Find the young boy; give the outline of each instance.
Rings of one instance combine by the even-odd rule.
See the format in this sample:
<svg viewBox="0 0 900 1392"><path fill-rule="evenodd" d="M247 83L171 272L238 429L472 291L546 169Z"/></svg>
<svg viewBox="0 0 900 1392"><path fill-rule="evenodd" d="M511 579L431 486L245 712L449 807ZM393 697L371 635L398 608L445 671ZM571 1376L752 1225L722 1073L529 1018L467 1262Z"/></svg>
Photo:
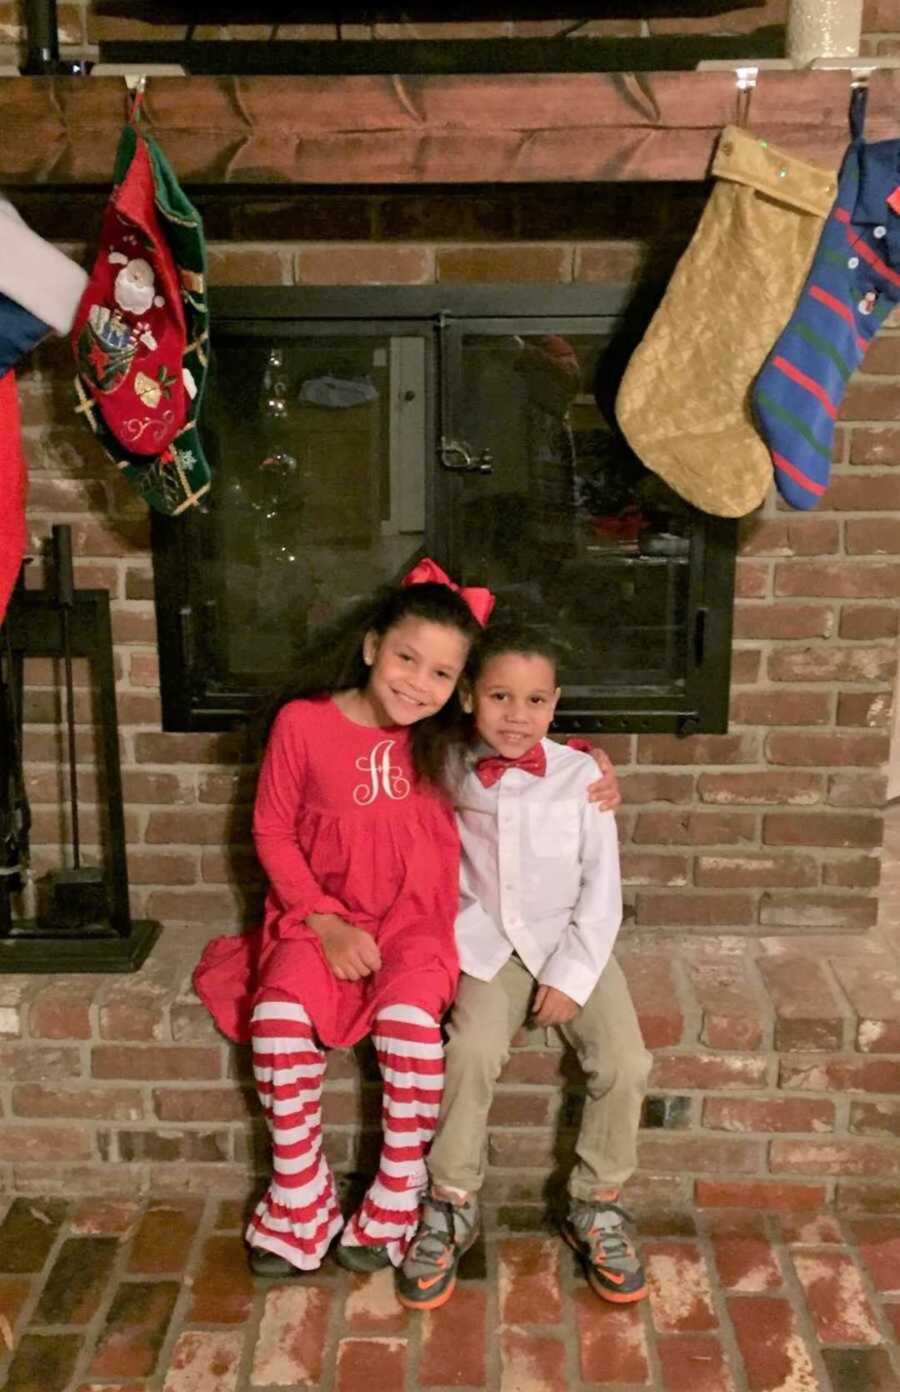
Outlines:
<svg viewBox="0 0 900 1392"><path fill-rule="evenodd" d="M471 686L462 696L479 738L454 790L462 844L461 895L455 933L463 972L449 1025L445 1084L438 1130L427 1161L431 1183L420 1223L397 1279L399 1300L409 1308L436 1309L452 1297L459 1259L478 1234L478 1192L483 1182L487 1120L496 1079L509 1056L511 1039L524 1023L560 1027L584 1068L587 1093L569 1187L570 1203L562 1234L578 1253L594 1291L617 1304L639 1300L646 1294L644 1274L625 1227L627 1216L614 1200L634 1168L638 1122L650 1063L624 977L611 952L621 921L621 893L614 817L591 806L584 792L597 773L588 756L545 739L559 698L554 651L544 638L522 627L489 628L479 646Z"/></svg>

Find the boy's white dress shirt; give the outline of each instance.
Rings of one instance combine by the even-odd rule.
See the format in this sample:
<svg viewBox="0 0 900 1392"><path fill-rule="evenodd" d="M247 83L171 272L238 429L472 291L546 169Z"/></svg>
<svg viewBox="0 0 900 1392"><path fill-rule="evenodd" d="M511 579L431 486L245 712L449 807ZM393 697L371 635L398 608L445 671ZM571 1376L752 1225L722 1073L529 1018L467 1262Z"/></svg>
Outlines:
<svg viewBox="0 0 900 1392"><path fill-rule="evenodd" d="M471 761L456 787L454 799L462 846L459 913L456 922L456 938L463 972L489 982L515 951L538 982L556 988L584 1006L609 958L623 916L615 817L588 802L587 788L597 777L596 766L589 756L546 739L541 742L548 762L543 777L512 767L490 788L483 787ZM484 744L475 751L476 758L493 752Z"/></svg>

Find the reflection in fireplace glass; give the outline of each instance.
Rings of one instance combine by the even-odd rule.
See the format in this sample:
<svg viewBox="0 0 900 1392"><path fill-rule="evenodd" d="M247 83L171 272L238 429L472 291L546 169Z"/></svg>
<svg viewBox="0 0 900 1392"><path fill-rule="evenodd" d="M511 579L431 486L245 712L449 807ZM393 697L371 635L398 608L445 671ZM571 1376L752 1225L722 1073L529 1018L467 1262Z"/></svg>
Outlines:
<svg viewBox="0 0 900 1392"><path fill-rule="evenodd" d="M567 687L646 683L676 684L683 679L688 597L692 510L628 451L598 407L595 390L602 373L606 339L600 334L534 334L466 333L462 341L462 389L455 395L454 428L479 452L490 451L491 475L472 474L461 480L458 506L461 569L466 579L490 584L502 605L550 617L565 654L562 677Z"/></svg>
<svg viewBox="0 0 900 1392"><path fill-rule="evenodd" d="M324 337L250 342L225 338L217 353L215 390L219 408L211 423L216 456L226 460L213 510L218 534L215 550L224 572L220 601L227 609L227 666L234 674L285 670L287 651L354 598L393 578L420 552L424 534L424 351L422 338L402 337Z"/></svg>

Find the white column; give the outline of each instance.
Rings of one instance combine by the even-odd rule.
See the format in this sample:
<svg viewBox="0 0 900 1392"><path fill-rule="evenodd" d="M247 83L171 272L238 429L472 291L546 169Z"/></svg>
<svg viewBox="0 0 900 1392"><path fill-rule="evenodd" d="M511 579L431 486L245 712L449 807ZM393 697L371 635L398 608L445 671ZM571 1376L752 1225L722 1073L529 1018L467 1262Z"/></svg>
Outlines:
<svg viewBox="0 0 900 1392"><path fill-rule="evenodd" d="M790 0L787 27L787 56L796 66L804 66L821 57L851 57L859 54L863 0Z"/></svg>

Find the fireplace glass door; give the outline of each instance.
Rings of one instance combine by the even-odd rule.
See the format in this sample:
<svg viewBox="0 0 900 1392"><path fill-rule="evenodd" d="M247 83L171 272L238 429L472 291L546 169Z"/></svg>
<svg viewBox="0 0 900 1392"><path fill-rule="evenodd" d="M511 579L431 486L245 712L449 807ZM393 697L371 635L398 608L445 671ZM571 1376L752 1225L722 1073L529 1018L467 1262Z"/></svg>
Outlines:
<svg viewBox="0 0 900 1392"><path fill-rule="evenodd" d="M449 449L451 516L450 559L455 574L490 585L502 607L552 627L564 651L563 681L569 698L621 691L627 697L685 691L688 635L695 618L689 594L694 510L633 457L598 405L610 336L609 324L580 320L556 323L554 334L523 321L515 332L494 323L458 323L449 330L444 442L462 440L477 469L454 469L453 445Z"/></svg>
<svg viewBox="0 0 900 1392"><path fill-rule="evenodd" d="M628 307L605 287L480 287L406 289L217 291L213 299L212 362L201 424L214 480L207 509L172 519L155 518L153 539L165 729L226 729L290 676L294 652L323 625L379 584L396 582L420 556L431 555L461 583L487 585L497 594L497 612L521 616L556 633L564 654L557 728L570 731L723 729L726 721L735 539L734 524L703 516L677 496L632 454L615 424L616 350Z"/></svg>
<svg viewBox="0 0 900 1392"><path fill-rule="evenodd" d="M356 598L403 573L423 550L425 539L425 341L422 336L324 324L308 326L302 336L277 332L250 339L226 333L217 343L212 391L216 406L206 430L216 483L210 514L217 571L218 636L222 672L250 682L267 673L276 678L286 672L292 650Z"/></svg>

